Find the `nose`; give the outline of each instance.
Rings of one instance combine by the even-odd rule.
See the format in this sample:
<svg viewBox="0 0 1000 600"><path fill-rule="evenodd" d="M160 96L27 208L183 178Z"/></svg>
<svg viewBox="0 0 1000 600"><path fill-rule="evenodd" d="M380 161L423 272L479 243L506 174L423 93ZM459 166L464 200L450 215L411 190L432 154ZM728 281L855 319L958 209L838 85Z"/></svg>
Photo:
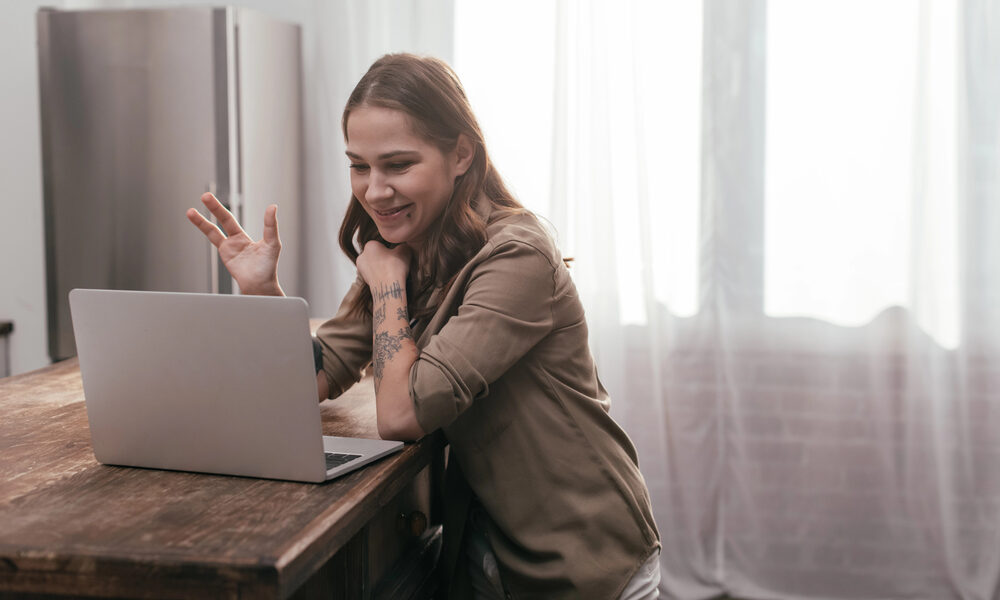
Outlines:
<svg viewBox="0 0 1000 600"><path fill-rule="evenodd" d="M365 192L365 200L369 203L373 203L391 198L393 191L384 175L378 173L373 169L370 175L367 188Z"/></svg>

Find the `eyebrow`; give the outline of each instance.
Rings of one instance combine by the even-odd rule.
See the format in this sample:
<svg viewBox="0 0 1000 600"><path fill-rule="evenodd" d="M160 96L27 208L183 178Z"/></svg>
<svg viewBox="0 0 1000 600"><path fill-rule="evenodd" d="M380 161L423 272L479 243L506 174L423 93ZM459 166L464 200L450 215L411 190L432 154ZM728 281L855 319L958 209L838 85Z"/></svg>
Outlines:
<svg viewBox="0 0 1000 600"><path fill-rule="evenodd" d="M385 160L399 155L406 154L414 154L418 152L415 150L395 150L378 155L378 160ZM349 157L356 160L364 160L360 156L349 151L346 151L345 154Z"/></svg>

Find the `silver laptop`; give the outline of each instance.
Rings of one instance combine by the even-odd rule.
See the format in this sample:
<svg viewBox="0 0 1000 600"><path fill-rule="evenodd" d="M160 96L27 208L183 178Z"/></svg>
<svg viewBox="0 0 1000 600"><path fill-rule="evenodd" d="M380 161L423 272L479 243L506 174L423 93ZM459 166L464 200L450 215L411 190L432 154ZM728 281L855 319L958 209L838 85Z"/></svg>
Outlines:
<svg viewBox="0 0 1000 600"><path fill-rule="evenodd" d="M323 436L306 303L302 298L74 289L69 299L94 454L99 463L313 482L330 480L402 448L403 442Z"/></svg>

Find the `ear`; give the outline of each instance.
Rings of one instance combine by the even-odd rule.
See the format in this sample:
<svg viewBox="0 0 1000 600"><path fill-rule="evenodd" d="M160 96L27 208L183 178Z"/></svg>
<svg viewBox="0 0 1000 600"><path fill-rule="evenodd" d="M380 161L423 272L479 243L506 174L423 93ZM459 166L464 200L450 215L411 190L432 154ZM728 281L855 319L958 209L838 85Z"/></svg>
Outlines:
<svg viewBox="0 0 1000 600"><path fill-rule="evenodd" d="M475 156L475 147L471 140L464 134L459 134L453 154L453 159L454 175L456 178L465 174L470 167Z"/></svg>

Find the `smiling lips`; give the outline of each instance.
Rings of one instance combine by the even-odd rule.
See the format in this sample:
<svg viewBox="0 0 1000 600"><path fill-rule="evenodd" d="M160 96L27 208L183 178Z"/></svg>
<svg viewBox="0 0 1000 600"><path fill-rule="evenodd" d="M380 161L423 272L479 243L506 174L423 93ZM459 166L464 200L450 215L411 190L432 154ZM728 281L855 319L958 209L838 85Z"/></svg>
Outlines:
<svg viewBox="0 0 1000 600"><path fill-rule="evenodd" d="M377 215L381 217L388 218L399 215L405 210L409 208L413 204L407 204L402 206L386 210L373 210Z"/></svg>

